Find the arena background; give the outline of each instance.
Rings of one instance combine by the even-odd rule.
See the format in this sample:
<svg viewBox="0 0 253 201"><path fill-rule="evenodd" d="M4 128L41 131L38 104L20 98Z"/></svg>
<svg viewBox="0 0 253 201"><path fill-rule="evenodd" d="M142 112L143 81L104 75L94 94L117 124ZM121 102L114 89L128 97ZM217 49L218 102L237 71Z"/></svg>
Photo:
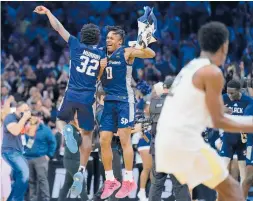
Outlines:
<svg viewBox="0 0 253 201"><path fill-rule="evenodd" d="M71 34L78 36L83 24L91 22L100 26L103 34L100 45L105 46L105 25L118 25L123 26L127 33L126 42L137 39L137 18L143 14L143 6L152 6L158 21L158 41L151 47L156 51L157 57L153 60L145 60L135 59L133 76L135 81L144 80L151 84L161 81L167 76L175 76L185 64L199 54L199 48L196 34L199 27L204 23L211 20L221 21L228 26L230 33L230 47L228 57L223 69L226 82L234 77L248 80L252 79L253 47L253 2L127 2L107 1L99 2L6 2L1 1L1 105L12 94L17 101L23 100L28 102L37 95L30 89L35 86L39 91L42 98L37 100L36 109L41 110L49 109L50 115L43 119L52 129L57 137L58 132L55 128L56 110L64 92L68 76L69 56L67 44L57 34L51 27L46 16L40 16L32 12L37 5L43 5L49 8ZM49 163L49 181L52 200L56 200L64 179L65 172L59 155L60 149L56 151L54 160ZM169 177L165 184L162 199L167 200L173 200ZM137 200L136 191L128 198ZM139 172L135 169L135 179L139 181ZM205 195L205 201L213 199Z"/></svg>

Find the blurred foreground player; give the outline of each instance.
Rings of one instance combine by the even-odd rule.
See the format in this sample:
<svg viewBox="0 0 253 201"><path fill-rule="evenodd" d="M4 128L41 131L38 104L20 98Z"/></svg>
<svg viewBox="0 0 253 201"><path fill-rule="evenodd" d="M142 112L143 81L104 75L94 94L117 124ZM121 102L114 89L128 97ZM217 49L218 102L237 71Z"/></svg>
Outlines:
<svg viewBox="0 0 253 201"><path fill-rule="evenodd" d="M103 193L100 198L104 199L110 196L119 188L120 189L115 196L117 198L123 198L129 195L137 186L133 179L133 156L134 158L133 149L131 143L131 129L134 125L135 109L135 103L134 92L131 86L132 74L132 65L135 58L152 58L155 56L155 52L149 48L139 49L132 47L124 47L125 31L119 27L107 27L108 32L106 40L108 59L108 63L102 78L103 87L106 94L104 101L104 110L101 118L100 135L101 152L102 160L104 166L106 179ZM112 167L112 155L111 142L114 132L119 135L122 148L125 167L126 170L123 177L122 186L120 182L115 179Z"/></svg>
<svg viewBox="0 0 253 201"><path fill-rule="evenodd" d="M246 132L253 132L252 116L248 117L227 115L224 114L224 104L222 98L222 91L224 84L224 80L222 72L218 66L224 65L228 50L228 44L229 32L224 24L217 22L210 22L201 27L198 34L198 38L201 49L201 53L200 57L189 62L181 71L176 78L173 84L170 92L165 101L157 127L156 146L156 167L158 172L172 173L178 179L181 184L187 184L190 189L202 183L208 187L217 190L220 200L239 201L245 201L243 193L239 183L229 176L227 168L215 150L210 147L202 138L201 133L208 127L219 128L231 133Z"/></svg>
<svg viewBox="0 0 253 201"><path fill-rule="evenodd" d="M77 143L73 135L73 126L65 124L73 120L75 112L77 112L78 123L81 129L82 144L79 148L80 152L80 164L79 171L74 176L74 182L72 188L72 194L77 196L81 193L84 177L85 168L87 164L92 148L92 131L94 128L94 118L92 106L94 102L94 96L96 89L96 83L99 72L99 66L103 53L102 51L97 48L100 38L100 32L99 27L93 24L87 24L82 27L81 32L81 37L80 41L69 33L49 10L42 6L36 7L34 12L47 15L52 26L69 45L70 51L70 76L64 98L58 110L58 116L57 126L61 133L63 133L65 138L66 144L72 153L76 153L78 149Z"/></svg>
<svg viewBox="0 0 253 201"><path fill-rule="evenodd" d="M166 98L170 90L172 84L174 80L175 79L171 77L167 77L164 82L161 90L158 89L159 83L154 86L154 88L155 92L157 96L156 98L154 93L154 97L151 98L149 109L150 117L152 123L151 136L152 136L150 152L152 156L152 172L151 172L153 177L151 181L151 185L149 193L149 201L160 201L162 198L162 193L164 189L164 185L168 175L167 173L159 172L156 171L156 164L155 157L156 159L155 150L155 141L157 130L157 124L163 105ZM190 193L188 188L187 185L181 185L177 179L171 173L169 176L172 182L173 190L173 191L175 195L175 199L178 201L190 201L191 199ZM159 91L164 92L160 95L159 96Z"/></svg>

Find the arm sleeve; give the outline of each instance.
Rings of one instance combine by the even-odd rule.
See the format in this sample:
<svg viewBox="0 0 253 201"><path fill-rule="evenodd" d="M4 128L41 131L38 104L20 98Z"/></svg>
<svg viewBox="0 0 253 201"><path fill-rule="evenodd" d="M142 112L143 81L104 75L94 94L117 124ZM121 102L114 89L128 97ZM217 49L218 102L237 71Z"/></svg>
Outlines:
<svg viewBox="0 0 253 201"><path fill-rule="evenodd" d="M17 123L17 122L16 118L12 115L7 115L5 119L4 120L4 125L6 126L11 123Z"/></svg>

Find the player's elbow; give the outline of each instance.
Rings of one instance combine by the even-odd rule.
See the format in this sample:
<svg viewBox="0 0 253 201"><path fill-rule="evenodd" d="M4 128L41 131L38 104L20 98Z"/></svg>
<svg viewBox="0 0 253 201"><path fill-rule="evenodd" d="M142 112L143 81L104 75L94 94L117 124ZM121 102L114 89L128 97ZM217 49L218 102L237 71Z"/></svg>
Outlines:
<svg viewBox="0 0 253 201"><path fill-rule="evenodd" d="M9 131L12 135L17 136L19 135L21 131L19 129L13 128L14 129L10 129Z"/></svg>
<svg viewBox="0 0 253 201"><path fill-rule="evenodd" d="M157 55L156 54L151 48L150 51L149 51L147 56L149 57L147 58L153 58Z"/></svg>

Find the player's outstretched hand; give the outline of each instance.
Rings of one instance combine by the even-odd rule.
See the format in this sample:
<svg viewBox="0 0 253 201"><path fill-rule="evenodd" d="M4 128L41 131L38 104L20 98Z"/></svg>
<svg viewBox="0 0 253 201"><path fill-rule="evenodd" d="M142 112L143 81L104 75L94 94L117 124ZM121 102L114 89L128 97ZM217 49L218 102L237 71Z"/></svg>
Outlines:
<svg viewBox="0 0 253 201"><path fill-rule="evenodd" d="M103 70L107 65L107 61L108 63L107 58L104 58L100 60L100 66Z"/></svg>
<svg viewBox="0 0 253 201"><path fill-rule="evenodd" d="M49 11L46 7L42 6L37 6L34 11L35 12L39 14L47 14L48 10Z"/></svg>

